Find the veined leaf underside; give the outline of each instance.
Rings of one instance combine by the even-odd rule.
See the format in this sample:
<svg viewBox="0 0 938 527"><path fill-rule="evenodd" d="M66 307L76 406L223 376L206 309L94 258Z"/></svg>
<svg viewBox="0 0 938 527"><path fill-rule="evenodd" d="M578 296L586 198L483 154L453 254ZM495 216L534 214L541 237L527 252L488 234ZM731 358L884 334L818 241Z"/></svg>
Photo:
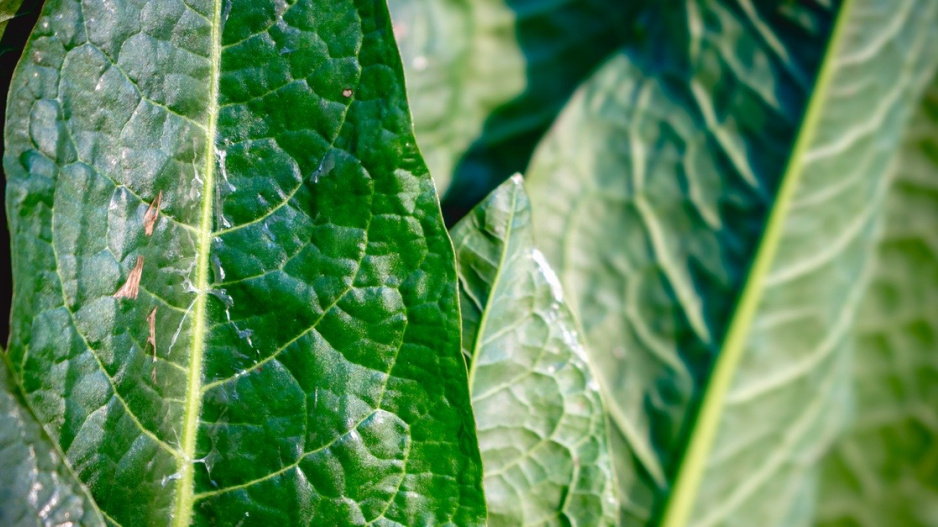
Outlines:
<svg viewBox="0 0 938 527"><path fill-rule="evenodd" d="M849 348L846 338L862 290L887 168L929 59L934 12L931 3L858 1L839 5L688 2L679 9L661 9L645 46L630 48L611 60L575 97L531 162L529 190L539 218L537 235L584 320L589 348L608 397L616 458L624 524L654 525L668 509L667 525L752 525L772 521L795 526L811 521L816 459L842 425L837 410L847 396ZM816 59L825 56L828 81L815 83ZM832 16L843 28L828 45ZM698 418L694 412L702 398L705 404Z"/></svg>
<svg viewBox="0 0 938 527"><path fill-rule="evenodd" d="M934 78L907 131L887 196L882 235L878 241L871 285L863 300L853 335L857 348L852 367L854 395L852 427L826 458L820 486L819 526L899 525L909 527L932 527L938 518L938 428L935 424L938 407L934 386L938 385L938 345L936 341L938 280L938 266L936 237L938 221L936 153L938 148L938 87Z"/></svg>
<svg viewBox="0 0 938 527"><path fill-rule="evenodd" d="M583 525L598 526L615 525L618 510L602 400L573 315L566 303L559 280L534 245L530 205L519 174L499 187L451 230L459 265L460 295L463 320L463 348L469 363L469 380L484 465L489 525L495 527Z"/></svg>

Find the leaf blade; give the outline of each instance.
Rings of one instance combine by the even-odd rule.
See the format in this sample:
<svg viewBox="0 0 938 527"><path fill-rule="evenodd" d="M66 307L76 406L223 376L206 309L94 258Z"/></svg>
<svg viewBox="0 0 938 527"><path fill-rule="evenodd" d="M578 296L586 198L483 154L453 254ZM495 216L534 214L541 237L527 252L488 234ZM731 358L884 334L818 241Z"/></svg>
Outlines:
<svg viewBox="0 0 938 527"><path fill-rule="evenodd" d="M870 287L861 304L854 335L857 349L852 371L855 396L853 425L826 457L820 487L821 497L817 525L897 525L924 526L935 525L935 464L934 398L928 388L935 371L935 346L932 329L935 324L934 297L936 268L932 250L936 223L934 194L935 182L936 92L933 80L907 132L887 198L883 233L878 242Z"/></svg>
<svg viewBox="0 0 938 527"><path fill-rule="evenodd" d="M685 438L693 444L701 424L694 415L700 397L707 397L713 361L724 360L723 340L734 316L732 302L759 273L748 271L760 243L765 243L766 216L795 141L810 91L819 49L825 49L832 12L803 5L799 14L785 6L691 2L671 17L664 8L648 30L657 36L646 47L629 47L601 70L571 103L554 131L538 148L529 172L532 201L549 215L537 233L568 290L575 293L595 362L612 392L614 448L624 452L616 458L625 524L656 525L672 502L671 525L708 525L778 521L788 526L809 521L808 515L789 516L789 512L811 510L810 498L794 490L813 476L793 467L797 459L815 459L836 430L838 421L812 416L797 433L785 434L810 395L826 416L843 396L845 348L824 356L824 381L812 385L777 361L805 362L808 353L848 326L856 303L841 275L830 270L829 256L860 284L871 237L871 226L882 194L876 186L907 112L898 93L914 93L917 84L911 63L921 59L932 11L925 10L917 21L902 17L924 7L905 3L899 11L869 1L857 6L842 37L845 47L858 51L838 57L838 71L808 155L789 162L807 165L788 213L770 275L757 287L768 291L756 305L752 331L736 338L746 346L739 366L725 370L726 398L716 389L712 405L732 407L730 414L705 413L703 425L716 431L715 450L698 445L700 455L690 458L690 474L704 479L700 487L674 474L683 463ZM852 139L852 123L873 147L862 151L874 167L858 166L859 154L834 156L841 165L825 165L824 157ZM825 307L809 314L806 327L770 337L771 326L789 324L811 297ZM860 36L875 19L903 38L882 48L885 37L864 48ZM824 213L815 205L842 189L856 215ZM874 120L864 119L858 91L888 96ZM782 463L785 474L766 487L763 473L750 482L742 475ZM862 76L888 67L891 86ZM762 412L745 403L747 397L768 399ZM805 275L814 277L786 290L780 284ZM733 52L742 48L761 58L741 60ZM678 504L666 497L676 480L678 485ZM690 40L675 38L689 26ZM598 263L582 255L601 253ZM576 164L562 161L584 153ZM774 490L780 499L765 499Z"/></svg>
<svg viewBox="0 0 938 527"><path fill-rule="evenodd" d="M803 11L786 26L784 54L760 44L761 37L723 3L707 4L705 15L723 21L724 31L696 26L696 48L673 36L684 20L700 20L701 3L691 3L681 9L659 8L646 20L647 42L628 47L602 67L573 99L536 152L527 177L532 200L542 215L536 233L582 318L592 358L605 382L613 424L612 438L624 525L652 525L681 455L682 430L705 378L738 285L743 279L766 205L766 188L774 185L796 124L790 115L801 113L816 64L815 49L823 44L830 13ZM732 69L734 62L720 60L721 40L737 34L743 47L759 54L767 72ZM727 119L714 123L712 107L725 91L741 94L739 104L718 107ZM754 166L740 165L736 153L758 148L766 158ZM750 87L745 92L715 83L715 79L739 77ZM777 84L780 94L769 80L778 77L794 81ZM736 208L720 208L723 201L732 201ZM694 177L682 177L684 165Z"/></svg>
<svg viewBox="0 0 938 527"><path fill-rule="evenodd" d="M7 24L13 19L22 4L23 0L4 0L0 5L0 36L2 36L5 31Z"/></svg>
<svg viewBox="0 0 938 527"><path fill-rule="evenodd" d="M451 230L459 261L463 323L463 347L470 364L470 382L485 470L490 525L614 525L616 517L614 482L607 442L602 401L582 346L574 318L564 301L559 282L533 242L530 206L519 175L504 183Z"/></svg>
<svg viewBox="0 0 938 527"><path fill-rule="evenodd" d="M104 526L104 520L84 488L62 460L61 454L42 429L16 390L8 365L0 357L0 454L0 470L5 475L0 481L0 520L6 525L40 525L47 526L60 525L70 521L79 521L81 525Z"/></svg>
<svg viewBox="0 0 938 527"><path fill-rule="evenodd" d="M451 1L393 0L390 4L403 59L419 144L446 205L466 212L512 173L523 171L538 140L576 86L632 32L633 19L640 3L587 0L523 2L491 0L466 4Z"/></svg>
<svg viewBox="0 0 938 527"><path fill-rule="evenodd" d="M47 5L16 78L6 127L8 187L16 285L10 358L20 365L13 374L101 508L118 523L258 523L452 522L471 525L484 522L481 467L461 354L454 260L432 184L411 135L401 69L386 8L381 2L172 2L146 3L58 0ZM131 275L139 278L136 297L113 298Z"/></svg>

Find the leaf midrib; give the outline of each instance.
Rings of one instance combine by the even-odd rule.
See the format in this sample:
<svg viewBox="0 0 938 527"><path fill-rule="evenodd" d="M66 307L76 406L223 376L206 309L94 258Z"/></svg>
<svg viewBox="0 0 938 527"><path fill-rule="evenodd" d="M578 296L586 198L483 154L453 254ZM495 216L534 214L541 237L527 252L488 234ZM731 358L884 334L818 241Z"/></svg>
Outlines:
<svg viewBox="0 0 938 527"><path fill-rule="evenodd" d="M205 341L205 324L208 289L209 256L213 226L214 186L221 45L221 0L214 0L211 33L210 81L207 115L205 160L201 209L198 231L199 236L196 272L196 295L193 318L193 329L190 350L189 368L184 409L184 422L181 441L180 477L177 481L175 492L175 506L171 524L175 527L187 527L191 523L194 499L194 458L202 398L203 356Z"/></svg>
<svg viewBox="0 0 938 527"><path fill-rule="evenodd" d="M483 309L470 357L470 365L468 373L468 380L470 401L474 392L474 384L481 344L493 302L502 276L505 263L509 252L518 196L518 188L513 186L512 190L510 211L504 237L505 241L491 286L490 293Z"/></svg>
<svg viewBox="0 0 938 527"><path fill-rule="evenodd" d="M837 13L835 23L802 124L785 170L761 240L708 383L674 482L673 490L666 503L660 527L686 527L692 511L722 413L722 407L741 357L763 293L762 284L769 273L778 248L789 209L804 169L801 159L813 139L833 73L837 47L842 39L854 0L845 0Z"/></svg>

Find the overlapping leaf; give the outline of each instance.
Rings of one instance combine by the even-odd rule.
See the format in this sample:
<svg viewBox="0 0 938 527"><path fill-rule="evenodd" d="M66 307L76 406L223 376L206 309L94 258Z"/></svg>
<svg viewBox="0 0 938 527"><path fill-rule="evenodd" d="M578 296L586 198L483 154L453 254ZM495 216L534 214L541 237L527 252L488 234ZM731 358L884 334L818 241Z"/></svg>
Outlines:
<svg viewBox="0 0 938 527"><path fill-rule="evenodd" d="M213 525L481 524L485 517L480 462L460 347L454 259L431 181L412 137L401 68L385 4L373 0L311 1L54 0L47 3L14 79L6 126L7 201L13 239L15 290L9 358L26 401L111 523L121 525Z"/></svg>
<svg viewBox="0 0 938 527"><path fill-rule="evenodd" d="M390 0L390 5L403 58L418 140L441 194L454 185L446 199L456 208L463 208L463 214L507 177L525 168L534 146L576 86L630 35L640 0L483 0L468 2L461 0Z"/></svg>
<svg viewBox="0 0 938 527"><path fill-rule="evenodd" d="M490 526L566 525L585 526L615 525L617 509L602 401L579 336L573 314L566 305L558 279L534 244L530 205L519 175L504 183L451 230L458 260L463 321L463 348L470 365L469 379L484 464Z"/></svg>
<svg viewBox="0 0 938 527"><path fill-rule="evenodd" d="M87 493L62 460L61 455L56 446L44 432L16 391L9 369L5 361L0 356L0 475L0 525L10 526L33 525L48 527L61 525L104 526L104 520Z"/></svg>
<svg viewBox="0 0 938 527"><path fill-rule="evenodd" d="M871 286L861 306L856 327L857 348L854 362L855 422L849 434L841 440L826 462L820 501L820 526L932 527L938 525L938 349L938 173L938 88L934 84L919 108L903 144L895 179L887 198L883 237L879 242Z"/></svg>
<svg viewBox="0 0 938 527"><path fill-rule="evenodd" d="M861 292L888 165L931 54L936 8L931 2L858 0L835 4L698 1L660 7L648 24L649 40L613 59L575 96L533 158L529 172L531 197L539 216L535 233L583 319L590 352L607 392L624 525L803 525L811 520L816 459L842 425L841 404L847 394L850 326ZM818 81L814 79L820 57L826 58Z"/></svg>

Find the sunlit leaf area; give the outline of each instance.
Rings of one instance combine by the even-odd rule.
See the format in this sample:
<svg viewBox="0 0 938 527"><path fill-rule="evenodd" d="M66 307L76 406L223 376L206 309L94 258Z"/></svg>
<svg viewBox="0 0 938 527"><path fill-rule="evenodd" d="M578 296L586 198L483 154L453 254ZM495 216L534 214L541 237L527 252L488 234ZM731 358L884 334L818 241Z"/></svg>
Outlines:
<svg viewBox="0 0 938 527"><path fill-rule="evenodd" d="M5 95L2 153L6 212L0 281L0 527L556 526L561 527L938 527L938 1L915 0L0 0L0 88Z"/></svg>

